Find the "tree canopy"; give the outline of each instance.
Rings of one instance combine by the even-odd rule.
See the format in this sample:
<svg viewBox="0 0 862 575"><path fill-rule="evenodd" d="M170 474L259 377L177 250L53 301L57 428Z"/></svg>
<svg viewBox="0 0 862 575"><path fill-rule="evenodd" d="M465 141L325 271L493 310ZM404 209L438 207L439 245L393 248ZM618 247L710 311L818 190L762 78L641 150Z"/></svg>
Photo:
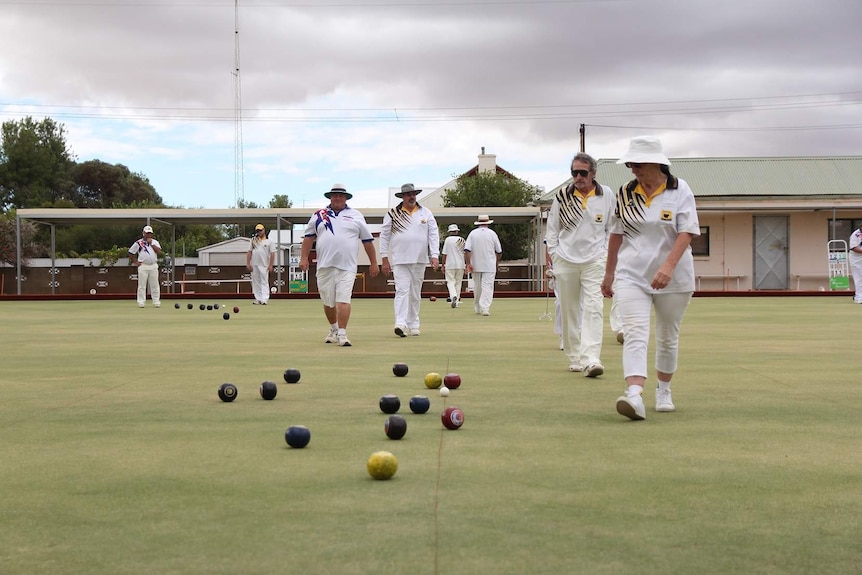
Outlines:
<svg viewBox="0 0 862 575"><path fill-rule="evenodd" d="M495 172L487 172L474 175L462 175L457 177L456 187L443 195L444 207L509 207L528 206L540 196L540 189L526 182L505 173ZM499 236L503 252L503 258L507 260L525 259L530 252L530 239L531 229L529 224L508 224L504 226L491 225Z"/></svg>

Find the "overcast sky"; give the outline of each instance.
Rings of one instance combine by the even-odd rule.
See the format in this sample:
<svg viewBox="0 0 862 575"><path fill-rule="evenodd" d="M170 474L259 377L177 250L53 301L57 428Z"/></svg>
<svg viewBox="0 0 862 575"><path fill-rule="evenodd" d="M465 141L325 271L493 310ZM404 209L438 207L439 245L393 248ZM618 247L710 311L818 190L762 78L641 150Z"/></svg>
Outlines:
<svg viewBox="0 0 862 575"><path fill-rule="evenodd" d="M619 158L633 135L659 134L670 157L862 155L862 0L240 0L238 11L232 0L0 0L0 120L51 117L66 126L68 146L79 162L92 159L121 164L147 176L167 205L223 209L236 203L236 142L242 144L242 195L264 207L274 194L287 194L297 207L319 207L332 183L346 183L356 207L381 207L388 204L389 189L407 182L433 189L475 165L481 148L496 156L499 165L532 184L550 189L568 178L568 162L579 146L578 125L586 124L586 151L598 158ZM239 41L242 137L237 139L235 76L236 37Z"/></svg>

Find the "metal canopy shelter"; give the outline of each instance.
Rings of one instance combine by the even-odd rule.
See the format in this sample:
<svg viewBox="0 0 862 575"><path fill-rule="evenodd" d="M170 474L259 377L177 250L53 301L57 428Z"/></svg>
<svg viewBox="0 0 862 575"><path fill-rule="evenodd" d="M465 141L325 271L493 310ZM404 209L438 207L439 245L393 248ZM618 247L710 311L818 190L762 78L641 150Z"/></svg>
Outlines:
<svg viewBox="0 0 862 575"><path fill-rule="evenodd" d="M176 247L176 225L208 225L227 224L250 225L261 223L279 232L284 228L292 230L294 225L305 225L314 211L307 208L227 209L60 209L18 209L16 215L16 242L17 258L16 271L17 295L21 295L21 221L28 220L51 227L51 250L52 268L55 260L55 228L59 225L129 225L142 226L156 223L171 226L171 258L175 261ZM521 207L438 208L433 211L439 225L455 223L470 228L479 214L486 214L498 224L531 223L534 228L535 247L530 259L531 266L536 268L531 275L541 281L542 209L536 206ZM369 225L381 224L388 208L359 208Z"/></svg>

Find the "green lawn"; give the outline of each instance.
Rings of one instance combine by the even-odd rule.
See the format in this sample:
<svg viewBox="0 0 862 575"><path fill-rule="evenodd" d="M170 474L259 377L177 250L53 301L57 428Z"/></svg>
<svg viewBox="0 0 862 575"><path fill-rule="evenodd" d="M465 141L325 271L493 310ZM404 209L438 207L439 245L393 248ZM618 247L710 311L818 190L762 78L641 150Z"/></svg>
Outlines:
<svg viewBox="0 0 862 575"><path fill-rule="evenodd" d="M615 398L624 391L619 345L606 329L603 377L593 381L569 372L550 322L539 318L551 304L544 298L496 300L490 318L473 315L471 299L454 311L443 301L423 303L422 336L399 339L392 333L392 300L355 300L349 331L352 349L322 343L328 328L317 300L278 300L263 308L246 301L212 300L242 310L224 322L219 311L175 309L170 299L159 309L138 309L133 301L0 302L0 487L0 574L477 574L860 573L861 566L862 465L860 365L855 325L862 310L847 298L694 298L684 321L680 369L674 381L675 414L654 413L652 379L645 394L648 420L634 423L615 413ZM467 421L459 431L444 431L439 416L445 401L422 385L425 373L459 372L464 382L445 402L463 408ZM409 431L400 442L386 439L378 399L387 392L399 395ZM364 468L369 454L382 448L397 454L400 470L391 481L373 481ZM312 442L302 451L287 447L283 431L295 423L311 428ZM429 414L413 415L406 404L417 393L432 399ZM229 380L240 389L235 403L221 403L215 390ZM276 400L262 401L256 388L266 379L280 384ZM300 384L285 385L281 373L290 366L302 370ZM392 363L404 361L411 369L406 379L392 376Z"/></svg>

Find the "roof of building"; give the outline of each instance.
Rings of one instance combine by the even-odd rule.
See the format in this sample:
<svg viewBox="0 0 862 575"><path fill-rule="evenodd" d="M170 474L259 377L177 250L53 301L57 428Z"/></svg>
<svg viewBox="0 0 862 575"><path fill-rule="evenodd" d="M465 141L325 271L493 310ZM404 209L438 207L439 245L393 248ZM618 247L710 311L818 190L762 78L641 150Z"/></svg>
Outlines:
<svg viewBox="0 0 862 575"><path fill-rule="evenodd" d="M761 199L776 198L802 200L816 200L826 198L840 198L857 199L862 198L862 190L859 185L862 180L862 156L836 156L832 157L769 157L671 158L671 173L686 181L692 189L698 200ZM616 190L633 177L630 169L612 159L598 160L597 181ZM568 179L540 197L539 203L550 203L559 189L571 183L572 179Z"/></svg>

